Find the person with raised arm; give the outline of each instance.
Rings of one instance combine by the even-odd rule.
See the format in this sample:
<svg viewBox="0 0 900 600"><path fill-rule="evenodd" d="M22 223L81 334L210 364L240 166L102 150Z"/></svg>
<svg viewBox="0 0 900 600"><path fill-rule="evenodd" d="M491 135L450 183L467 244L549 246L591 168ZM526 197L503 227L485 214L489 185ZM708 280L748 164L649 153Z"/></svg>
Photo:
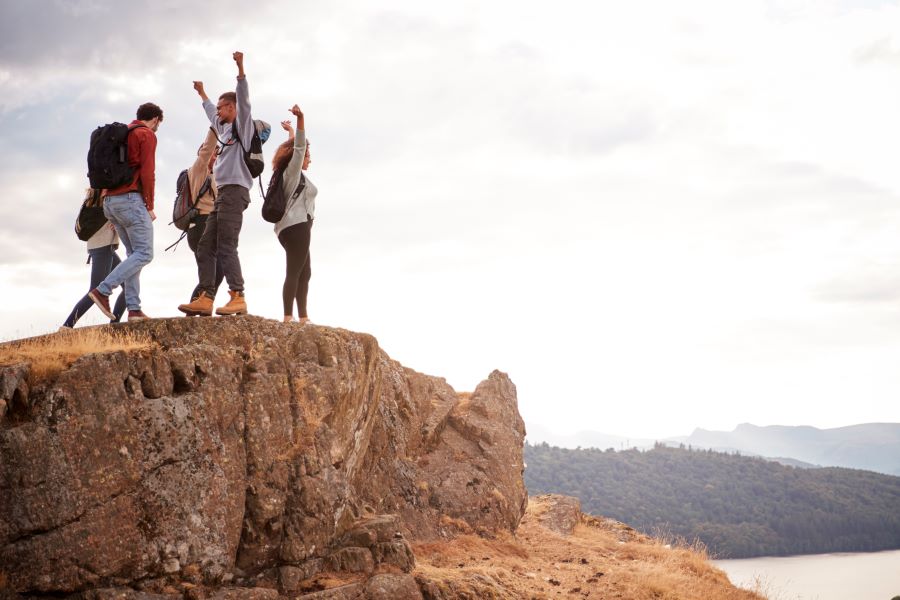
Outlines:
<svg viewBox="0 0 900 600"><path fill-rule="evenodd" d="M277 237L286 253L286 269L282 296L285 322L293 322L293 306L296 302L299 322L305 325L309 320L307 309L307 298L311 273L310 243L317 189L304 173L308 168L311 161L309 143L306 137L304 114L296 104L289 110L296 118L296 135L289 120L280 124L288 132L289 138L279 146L273 158L273 170L282 172L283 197L287 199L284 215L274 228Z"/></svg>
<svg viewBox="0 0 900 600"><path fill-rule="evenodd" d="M199 296L189 303L180 305L178 309L186 314L208 316L212 314L216 285L216 266L218 261L229 288L230 302L214 311L220 315L247 314L243 276L237 248L243 219L243 213L250 201L249 193L253 179L244 158L244 149L253 137L255 127L251 114L248 84L244 68L244 54L238 51L232 54L238 70L235 92L222 93L214 106L210 100L201 81L193 82L194 88L201 97L203 107L218 138L217 156L213 170L217 186L217 195L198 246Z"/></svg>

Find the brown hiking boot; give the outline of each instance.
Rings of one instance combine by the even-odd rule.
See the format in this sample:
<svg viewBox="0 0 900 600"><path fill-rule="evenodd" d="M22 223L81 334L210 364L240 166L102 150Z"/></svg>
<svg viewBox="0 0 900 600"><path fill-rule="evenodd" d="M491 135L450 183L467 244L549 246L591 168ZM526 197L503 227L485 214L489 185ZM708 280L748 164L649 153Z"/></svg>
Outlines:
<svg viewBox="0 0 900 600"><path fill-rule="evenodd" d="M94 287L88 294L89 297L99 309L103 312L104 315L111 319L115 318L114 314L110 307L109 300L109 296L102 293Z"/></svg>
<svg viewBox="0 0 900 600"><path fill-rule="evenodd" d="M243 291L237 291L229 290L229 295L231 296L231 300L224 306L216 309L216 313L223 316L245 314L247 313L247 307Z"/></svg>
<svg viewBox="0 0 900 600"><path fill-rule="evenodd" d="M183 312L188 316L211 316L213 311L213 299L208 296L205 291L201 291L199 296L194 300L187 304L179 305L178 309Z"/></svg>
<svg viewBox="0 0 900 600"><path fill-rule="evenodd" d="M146 320L151 318L140 310L129 310L127 318L128 322Z"/></svg>

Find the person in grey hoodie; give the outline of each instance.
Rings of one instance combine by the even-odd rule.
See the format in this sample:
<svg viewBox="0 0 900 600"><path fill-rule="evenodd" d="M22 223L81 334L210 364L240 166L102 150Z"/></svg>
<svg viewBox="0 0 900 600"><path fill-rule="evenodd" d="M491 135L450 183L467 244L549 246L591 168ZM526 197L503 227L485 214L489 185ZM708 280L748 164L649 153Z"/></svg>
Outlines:
<svg viewBox="0 0 900 600"><path fill-rule="evenodd" d="M288 140L279 146L273 158L273 170L283 170L283 193L287 201L284 216L273 228L286 253L286 271L282 294L284 322L293 322L293 304L297 306L299 322L303 325L309 321L307 310L307 297L311 271L310 244L317 189L304 173L311 161L308 142L306 138L304 115L296 103L290 110L297 120L296 136L288 120L281 123L289 135Z"/></svg>
<svg viewBox="0 0 900 600"><path fill-rule="evenodd" d="M193 82L194 88L201 97L204 109L219 140L218 154L213 170L218 189L213 210L209 215L197 251L199 277L199 296L187 304L179 305L179 310L189 315L212 315L215 292L216 266L218 260L229 287L230 302L215 311L221 315L247 314L247 307L244 295L244 281L237 249L244 211L250 202L249 193L253 180L244 159L244 148L249 149L255 126L252 119L247 80L245 75L242 52L234 52L233 57L238 69L236 91L223 93L214 106L205 92L202 81Z"/></svg>

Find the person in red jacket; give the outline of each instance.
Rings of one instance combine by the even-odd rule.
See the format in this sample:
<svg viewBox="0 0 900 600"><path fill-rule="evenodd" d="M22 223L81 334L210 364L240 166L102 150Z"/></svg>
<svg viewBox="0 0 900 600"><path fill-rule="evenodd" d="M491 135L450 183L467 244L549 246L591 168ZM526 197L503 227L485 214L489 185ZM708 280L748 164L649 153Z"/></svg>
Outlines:
<svg viewBox="0 0 900 600"><path fill-rule="evenodd" d="M156 131L163 119L163 111L154 103L145 103L138 107L135 120L130 123L127 139L128 154L127 159L134 172L132 182L115 189L105 190L104 214L115 227L121 241L125 246L127 258L111 271L107 277L88 294L91 299L108 318L114 318L114 314L110 307L109 298L115 288L123 284L129 321L149 318L141 309L139 276L141 271L153 258L153 233L154 207Z"/></svg>

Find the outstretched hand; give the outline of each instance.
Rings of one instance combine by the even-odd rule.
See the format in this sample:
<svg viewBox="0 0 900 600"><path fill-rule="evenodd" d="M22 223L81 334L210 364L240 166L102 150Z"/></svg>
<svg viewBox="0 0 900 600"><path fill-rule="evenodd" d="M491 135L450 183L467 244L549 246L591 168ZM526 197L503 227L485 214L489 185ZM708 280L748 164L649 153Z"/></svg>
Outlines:
<svg viewBox="0 0 900 600"><path fill-rule="evenodd" d="M293 132L293 127L290 122L291 121L285 120L280 122L283 129L289 132Z"/></svg>
<svg viewBox="0 0 900 600"><path fill-rule="evenodd" d="M205 92L203 82L201 81L193 81L193 87L197 92L203 101L209 100Z"/></svg>
<svg viewBox="0 0 900 600"><path fill-rule="evenodd" d="M289 110L292 114L299 118L303 118L303 114L301 110L297 104L294 104Z"/></svg>

